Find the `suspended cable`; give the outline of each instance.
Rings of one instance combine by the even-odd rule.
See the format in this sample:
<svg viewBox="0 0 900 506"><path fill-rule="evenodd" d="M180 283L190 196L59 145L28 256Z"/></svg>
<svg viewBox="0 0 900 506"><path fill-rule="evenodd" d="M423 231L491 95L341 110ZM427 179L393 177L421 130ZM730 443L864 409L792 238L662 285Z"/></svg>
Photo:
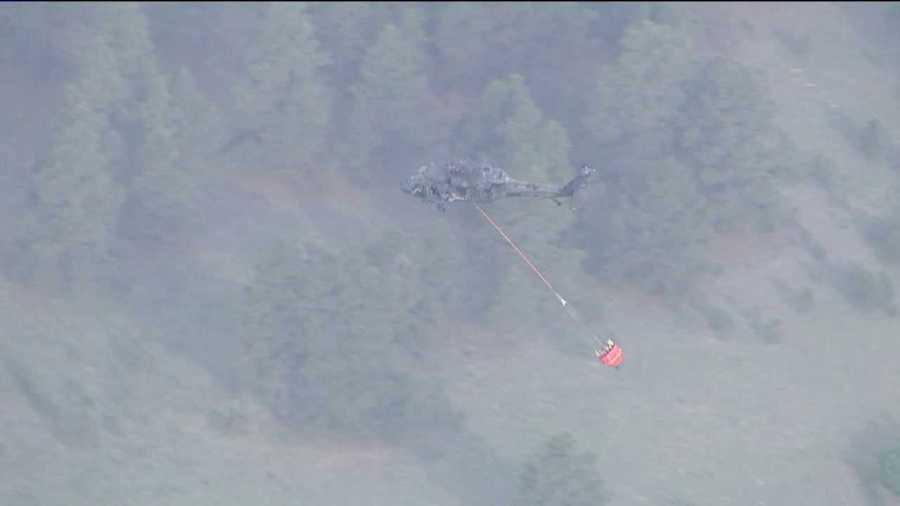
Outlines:
<svg viewBox="0 0 900 506"><path fill-rule="evenodd" d="M567 302L552 285L547 279L529 258L489 215L477 204L473 204L483 216L506 241L541 280L554 295L564 308L567 306ZM575 316L567 311L570 316Z"/></svg>

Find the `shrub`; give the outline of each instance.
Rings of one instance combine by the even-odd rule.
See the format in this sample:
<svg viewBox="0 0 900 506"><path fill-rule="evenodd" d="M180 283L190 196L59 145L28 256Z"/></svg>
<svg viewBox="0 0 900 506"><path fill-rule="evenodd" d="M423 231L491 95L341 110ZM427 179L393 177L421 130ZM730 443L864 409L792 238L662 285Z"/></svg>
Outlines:
<svg viewBox="0 0 900 506"><path fill-rule="evenodd" d="M577 506L600 505L607 503L609 498L599 477L600 473L595 462L595 456L590 453L578 453L574 438L568 434L560 434L550 438L545 442L540 451L529 459L521 476L521 483L519 493L519 504L523 506Z"/></svg>
<svg viewBox="0 0 900 506"><path fill-rule="evenodd" d="M834 265L832 269L832 280L835 287L846 299L849 303L861 310L875 310L880 309L890 313L895 312L893 283L884 272L875 273L856 263L851 262L841 265Z"/></svg>
<svg viewBox="0 0 900 506"><path fill-rule="evenodd" d="M703 316L711 330L720 338L724 337L736 327L734 319L728 311L720 307L713 305L701 298L696 298L690 302L692 308Z"/></svg>
<svg viewBox="0 0 900 506"><path fill-rule="evenodd" d="M880 456L879 463L879 478L882 485L900 497L900 446L883 452Z"/></svg>
<svg viewBox="0 0 900 506"><path fill-rule="evenodd" d="M815 304L815 299L813 291L808 286L801 289L794 289L785 282L776 278L771 281L779 295L786 304L799 314L807 314L812 310Z"/></svg>
<svg viewBox="0 0 900 506"><path fill-rule="evenodd" d="M249 422L246 416L237 408L233 406L226 406L212 410L208 413L207 418L210 427L223 434L227 434L231 435L244 433L247 431Z"/></svg>
<svg viewBox="0 0 900 506"><path fill-rule="evenodd" d="M767 319L762 315L762 311L759 307L755 307L744 316L748 320L748 324L754 335L760 338L765 342L771 344L778 343L781 339L781 329L780 331L781 320L777 318L771 319Z"/></svg>
<svg viewBox="0 0 900 506"><path fill-rule="evenodd" d="M876 255L884 262L891 265L895 265L900 264L900 209L896 209L887 216L878 218L864 218L860 220L860 227L864 237Z"/></svg>

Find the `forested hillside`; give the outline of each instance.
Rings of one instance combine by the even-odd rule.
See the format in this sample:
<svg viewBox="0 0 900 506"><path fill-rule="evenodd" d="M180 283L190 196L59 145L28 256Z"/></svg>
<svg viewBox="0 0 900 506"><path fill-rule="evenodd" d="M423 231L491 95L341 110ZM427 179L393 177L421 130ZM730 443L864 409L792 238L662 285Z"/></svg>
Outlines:
<svg viewBox="0 0 900 506"><path fill-rule="evenodd" d="M0 391L0 503L12 505L343 505L613 505L900 504L900 321L895 291L900 272L900 11L896 4L468 3L11 3L0 6ZM504 199L485 207L570 301L578 316L570 320L541 283L471 205L458 201L442 213L400 192L400 184L422 165L462 159L489 161L519 180L563 184L585 163L599 170L591 185L563 207L544 200ZM611 334L626 352L622 370L606 369L593 356L594 340Z"/></svg>

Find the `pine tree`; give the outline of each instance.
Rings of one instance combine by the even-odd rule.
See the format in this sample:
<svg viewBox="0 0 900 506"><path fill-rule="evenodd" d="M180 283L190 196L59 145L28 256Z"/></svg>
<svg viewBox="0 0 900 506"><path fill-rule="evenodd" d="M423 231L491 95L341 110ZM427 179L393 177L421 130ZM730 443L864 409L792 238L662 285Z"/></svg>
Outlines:
<svg viewBox="0 0 900 506"><path fill-rule="evenodd" d="M879 460L879 475L880 481L885 487L896 495L900 497L900 447L881 452Z"/></svg>
<svg viewBox="0 0 900 506"><path fill-rule="evenodd" d="M124 200L122 187L116 180L113 162L121 153L121 140L112 127L109 117L115 104L127 95L127 85L117 61L117 52L110 33L104 30L92 31L89 26L80 26L71 39L77 74L65 87L63 108L59 116L55 139L46 159L39 166L34 176L34 185L38 200L38 205L34 247L48 272L68 272L69 277L91 277L92 270L104 260L114 233L118 210Z"/></svg>
<svg viewBox="0 0 900 506"><path fill-rule="evenodd" d="M390 19L390 4L380 4L368 2L319 2L309 6L309 12L316 29L316 36L328 50L332 57L328 66L334 85L341 93L349 92L349 84L358 80L361 63L365 57L366 49L377 36L380 30Z"/></svg>
<svg viewBox="0 0 900 506"><path fill-rule="evenodd" d="M686 289L692 277L703 270L698 248L714 233L722 233L741 225L771 226L783 211L769 179L778 169L779 136L772 123L772 104L758 79L742 65L720 59L703 60L692 51L692 39L684 30L643 20L628 28L623 39L623 52L616 63L605 69L584 124L608 161L606 173L607 190L589 193L591 202L581 207L577 226L567 235L577 238L587 250L586 268L606 280L617 277L634 281L653 291L677 293Z"/></svg>
<svg viewBox="0 0 900 506"><path fill-rule="evenodd" d="M770 132L775 130L773 122L774 106L758 76L742 65L721 59L715 59L703 66L689 87L691 91L673 127L679 132L677 151L680 157L697 169L701 183L708 189L723 185L735 185L765 174L771 170L773 156Z"/></svg>
<svg viewBox="0 0 900 506"><path fill-rule="evenodd" d="M430 115L432 98L429 88L424 65L424 55L417 39L419 32L408 26L402 29L393 24L387 24L382 30L368 51L362 64L360 82L351 88L355 106L353 131L354 143L362 159L354 160L355 164L360 166L370 160L377 160L378 164L407 167L418 161L435 137L435 122Z"/></svg>
<svg viewBox="0 0 900 506"><path fill-rule="evenodd" d="M589 453L577 453L575 439L570 434L561 434L549 438L535 455L528 461L522 474L518 504L522 506L594 506L609 503L609 498L603 487L599 470L595 463L595 456Z"/></svg>
<svg viewBox="0 0 900 506"><path fill-rule="evenodd" d="M595 92L590 101L589 111L585 121L586 128L600 144L600 150L609 145L638 142L644 150L658 150L670 144L673 133L669 129L685 99L684 84L694 73L696 65L690 38L673 28L648 21L641 21L627 30L622 42L623 52L615 64L603 70Z"/></svg>
<svg viewBox="0 0 900 506"><path fill-rule="evenodd" d="M249 51L246 78L239 82L234 91L236 107L245 124L244 130L254 132L260 142L248 152L256 164L261 163L276 170L304 171L309 169L320 153L330 121L330 95L322 77L322 69L329 61L315 37L314 28L307 15L305 5L292 3L274 3L266 6L258 38Z"/></svg>
<svg viewBox="0 0 900 506"><path fill-rule="evenodd" d="M162 71L148 29L146 17L141 9L133 4L120 9L104 11L104 26L116 44L116 56L120 72L126 83L126 97L113 106L112 117L124 135L126 155L116 160L117 170L128 191L128 203L123 219L130 239L145 238L144 244L166 245L177 240L179 228L187 224L185 218L191 202L194 177L187 157L200 147L190 144L192 132L211 125L202 123L186 124L180 98L172 95L172 79ZM189 76L182 76L182 80L190 81Z"/></svg>
<svg viewBox="0 0 900 506"><path fill-rule="evenodd" d="M200 168L209 162L209 158L221 147L225 137L226 129L222 111L198 88L191 70L182 67L176 72L171 84L171 100L175 113L172 119L181 147L181 162L193 168Z"/></svg>
<svg viewBox="0 0 900 506"><path fill-rule="evenodd" d="M389 231L381 239L370 241L363 238L358 246L335 253L305 230L301 244L279 244L258 267L256 279L248 289L245 319L245 344L249 359L247 381L272 405L277 415L296 427L347 432L377 430L383 435L398 435L404 431L453 426L458 418L429 379L412 375L417 359L430 345L429 323L441 318L440 306L435 300L439 294L416 288L424 286L421 268L429 260L414 248L407 248L399 231Z"/></svg>
<svg viewBox="0 0 900 506"><path fill-rule="evenodd" d="M489 84L483 94L476 115L461 127L459 132L464 144L459 150L469 152L504 167L512 176L537 182L556 182L571 175L568 160L570 145L565 129L556 121L544 119L542 114L531 98L523 77L515 74L505 79L495 80Z"/></svg>
<svg viewBox="0 0 900 506"><path fill-rule="evenodd" d="M513 74L523 75L530 86L532 95L542 110L560 118L571 117L581 110L585 88L595 80L597 54L601 48L589 27L599 16L586 4L559 4L492 3L480 4L442 4L437 10L433 37L436 51L435 83L449 89L475 93L492 81Z"/></svg>

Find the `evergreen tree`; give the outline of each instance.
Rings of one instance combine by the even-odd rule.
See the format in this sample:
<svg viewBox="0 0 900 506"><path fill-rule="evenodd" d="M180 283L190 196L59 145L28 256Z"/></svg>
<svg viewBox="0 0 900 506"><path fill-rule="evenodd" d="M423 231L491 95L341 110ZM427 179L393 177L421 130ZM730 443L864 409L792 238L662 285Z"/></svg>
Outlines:
<svg viewBox="0 0 900 506"><path fill-rule="evenodd" d="M465 92L476 92L492 80L507 74L497 41L501 36L499 25L502 21L502 17L495 14L499 4L456 3L442 5L437 14L434 35L438 64L436 83L445 83L448 88L461 89Z"/></svg>
<svg viewBox="0 0 900 506"><path fill-rule="evenodd" d="M896 495L900 497L900 447L881 452L879 460L879 475L880 481L885 487Z"/></svg>
<svg viewBox="0 0 900 506"><path fill-rule="evenodd" d="M59 116L55 139L46 159L39 165L34 175L34 187L38 202L32 246L36 248L47 272L68 273L70 280L75 275L91 277L91 271L106 257L114 231L118 210L123 201L123 189L116 179L113 162L122 152L120 139L113 128L109 118L115 104L127 96L127 85L119 67L114 39L108 30L92 31L90 25L79 25L71 37L73 61L77 74L65 87L63 108Z"/></svg>
<svg viewBox="0 0 900 506"><path fill-rule="evenodd" d="M693 54L691 39L683 30L643 20L628 28L623 41L623 52L617 62L604 71L585 124L607 159L605 191L590 192L590 200L597 200L582 207L577 225L568 233L589 253L585 264L590 272L606 279L617 276L638 282L650 290L673 293L685 290L692 276L703 271L699 249L712 233L729 231L744 225L771 227L783 212L770 178L777 174L779 149L784 147L772 122L772 106L765 89L752 73L741 65L719 59L703 61Z"/></svg>
<svg viewBox="0 0 900 506"><path fill-rule="evenodd" d="M191 166L202 166L206 164L213 153L222 146L226 131L223 113L197 86L193 73L188 68L181 68L176 72L171 84L171 93L172 106L175 110L173 122L182 149L181 154L182 163Z"/></svg>
<svg viewBox="0 0 900 506"><path fill-rule="evenodd" d="M436 9L433 38L435 49L435 85L467 94L476 93L492 81L514 74L522 75L529 84L532 97L542 110L561 120L579 117L584 105L585 90L596 80L598 55L602 55L603 46L591 27L601 16L588 4L562 4L558 5L514 3L460 4L443 4ZM573 125L564 125L571 130Z"/></svg>
<svg viewBox="0 0 900 506"><path fill-rule="evenodd" d="M766 134L773 129L774 106L759 78L748 69L738 63L716 58L704 65L688 87L690 91L673 126L678 133L677 149L679 157L697 169L700 182L706 190L727 183L736 184L766 174L772 165L772 146L765 143L772 140Z"/></svg>
<svg viewBox="0 0 900 506"><path fill-rule="evenodd" d="M711 234L708 222L706 202L693 183L690 169L671 157L660 161L637 161L622 179L606 184L595 184L583 197L582 203L576 211L577 220L564 235L568 243L583 249L588 253L582 266L594 276L606 282L631 281L652 293L678 295L690 287L694 275L702 271L702 264L697 259L702 247Z"/></svg>
<svg viewBox="0 0 900 506"><path fill-rule="evenodd" d="M622 42L623 52L615 64L603 70L585 121L587 129L600 144L601 151L608 145L626 145L628 149L637 149L636 142L643 151L664 149L671 144L673 132L669 128L685 100L684 82L693 75L696 63L690 38L673 28L644 20L628 28Z"/></svg>
<svg viewBox="0 0 900 506"><path fill-rule="evenodd" d="M83 93L76 86L67 89L66 102L55 141L45 162L40 165L34 178L40 210L40 234L35 245L41 257L51 263L44 267L52 270L54 265L68 270L67 275L72 276L79 272L87 275L107 253L114 229L118 210L123 200L122 189L114 180L110 165L110 155L105 141L111 136L109 124L104 115L90 109Z"/></svg>
<svg viewBox="0 0 900 506"><path fill-rule="evenodd" d="M607 503L610 499L603 487L599 471L595 463L595 456L589 453L578 453L574 438L568 434L561 434L549 438L535 455L529 459L522 474L518 504L524 506L594 506Z"/></svg>
<svg viewBox="0 0 900 506"><path fill-rule="evenodd" d="M428 328L442 319L436 293L418 288L425 284L418 267L418 252L398 250L404 242L394 233L387 233L383 239L372 242L364 240L359 248L343 249L336 255L310 235L299 245L282 244L259 266L257 278L248 290L245 342L251 367L248 380L269 401L278 415L295 427L346 432L376 431L384 436L398 436L407 431L451 429L458 423L458 416L449 408L436 383L410 372L433 337Z"/></svg>
<svg viewBox="0 0 900 506"><path fill-rule="evenodd" d="M358 81L360 65L366 55L366 50L375 39L384 25L390 22L392 5L367 2L312 2L308 10L315 26L317 39L321 41L332 57L327 64L335 86L341 93L349 92L349 84Z"/></svg>
<svg viewBox="0 0 900 506"><path fill-rule="evenodd" d="M673 128L679 132L675 154L685 164L693 168L694 177L701 191L714 210L716 230L725 231L748 223L769 229L785 213L771 180L783 171L783 156L789 152L774 123L774 106L761 80L745 67L735 62L715 59L705 64L688 86L690 93Z"/></svg>
<svg viewBox="0 0 900 506"><path fill-rule="evenodd" d="M203 138L212 139L218 129L215 110L200 98L188 75L182 73L176 81L178 96L172 96L170 79L160 70L141 7L135 3L87 8L70 29L69 57L77 73L66 87L66 102L60 120L59 136L47 159L36 174L35 187L41 203L41 221L48 222L40 247L46 259L71 257L72 246L79 243L83 255L102 257L114 237L115 224L122 219L130 238L150 237L156 245L174 234L173 224L180 222L190 202L193 175L187 168L198 164L198 153L202 148L196 128L205 129Z"/></svg>
<svg viewBox="0 0 900 506"><path fill-rule="evenodd" d="M241 80L234 90L236 107L244 122L244 132L252 132L258 141L248 152L255 163L281 170L303 171L308 169L320 153L330 118L330 95L322 77L322 69L329 61L315 37L314 28L307 14L305 5L294 3L273 3L266 6L258 37L248 53L247 77Z"/></svg>
<svg viewBox="0 0 900 506"><path fill-rule="evenodd" d="M202 118L204 114L215 115L198 97L190 76L182 71L176 81L178 93L187 95L173 95L173 80L162 71L148 29L146 17L138 6L129 5L127 9L105 11L104 23L116 45L120 72L126 82L126 97L114 105L112 116L124 138L125 155L116 161L120 178L127 186L128 200L123 217L128 239L143 238L143 245L169 245L179 238L178 232L187 225L194 181L197 175L191 171L198 169L197 155L204 145L191 143L201 132L208 141L215 138L218 128L211 124L212 118ZM200 106L198 111L185 110L191 101Z"/></svg>
<svg viewBox="0 0 900 506"><path fill-rule="evenodd" d="M505 79L495 80L489 84L483 94L476 115L459 128L459 137L464 139L459 151L467 151L501 166L515 177L541 182L554 182L571 175L568 160L570 145L565 129L556 121L544 119L542 114L531 98L523 77L515 74Z"/></svg>
<svg viewBox="0 0 900 506"><path fill-rule="evenodd" d="M419 44L419 31L407 26L402 29L394 24L388 24L382 30L368 51L362 64L360 82L352 88L355 108L352 132L359 158L351 162L360 167L369 160L375 161L379 164L403 167L402 172L390 173L391 177L405 173L409 167L419 162L424 153L435 138L435 122L430 115L432 98L428 85L423 51Z"/></svg>

